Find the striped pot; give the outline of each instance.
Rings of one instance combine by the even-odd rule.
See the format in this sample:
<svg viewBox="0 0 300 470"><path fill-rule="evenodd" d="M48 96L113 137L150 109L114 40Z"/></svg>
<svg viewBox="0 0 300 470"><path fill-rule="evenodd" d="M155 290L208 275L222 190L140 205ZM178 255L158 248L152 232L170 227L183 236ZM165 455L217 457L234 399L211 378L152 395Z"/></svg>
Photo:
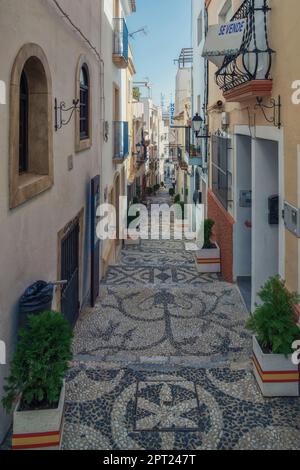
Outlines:
<svg viewBox="0 0 300 470"><path fill-rule="evenodd" d="M290 396L299 396L299 380L300 376L298 366L293 364L291 357L286 357L280 354L264 354L255 336L253 338L253 362L254 374L263 396L269 397Z"/></svg>
<svg viewBox="0 0 300 470"><path fill-rule="evenodd" d="M19 411L20 401L18 402L13 415L13 425L12 448L14 450L59 450L61 446L63 427L64 406L65 394L65 381L62 389L58 406L56 409L45 410Z"/></svg>
<svg viewBox="0 0 300 470"><path fill-rule="evenodd" d="M221 262L220 249L217 243L214 241L215 248L209 249L202 249L196 252L196 264L198 272L203 273L221 273Z"/></svg>

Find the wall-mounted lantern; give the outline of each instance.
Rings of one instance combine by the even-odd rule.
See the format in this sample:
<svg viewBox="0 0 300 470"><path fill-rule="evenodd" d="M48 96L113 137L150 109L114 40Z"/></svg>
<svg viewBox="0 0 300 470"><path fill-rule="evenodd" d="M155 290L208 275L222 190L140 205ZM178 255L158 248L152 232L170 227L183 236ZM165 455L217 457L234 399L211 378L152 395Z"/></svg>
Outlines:
<svg viewBox="0 0 300 470"><path fill-rule="evenodd" d="M65 126L69 124L75 111L79 111L80 110L79 99L75 100L74 98L72 107L66 108L66 103L63 101L58 105L57 99L55 97L55 108L54 106L55 114L55 131L61 130L60 129L64 126ZM66 112L70 112L70 117L66 120L63 119L63 113L68 113Z"/></svg>

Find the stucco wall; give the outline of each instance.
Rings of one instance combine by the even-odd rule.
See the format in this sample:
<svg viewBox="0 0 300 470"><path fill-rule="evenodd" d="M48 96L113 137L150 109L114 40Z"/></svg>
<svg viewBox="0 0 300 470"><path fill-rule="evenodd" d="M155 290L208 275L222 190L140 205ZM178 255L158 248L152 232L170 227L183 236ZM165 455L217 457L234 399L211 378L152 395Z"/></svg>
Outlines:
<svg viewBox="0 0 300 470"><path fill-rule="evenodd" d="M284 161L283 190L282 198L294 205L299 206L299 188L297 148L300 142L300 105L292 104L292 82L300 79L300 62L294 59L298 56L299 23L300 17L299 0L290 0L286 2L279 0L273 0L268 3L272 9L269 15L269 42L274 51L271 73L273 80L273 98L277 99L280 94L282 99L281 119L283 128L284 144L283 157ZM255 100L251 100L240 103L226 103L223 109L230 113L228 132L232 134L236 124L248 126L273 126L264 119L262 112L258 109L254 110ZM290 290L300 290L299 261L300 247L299 240L285 230L285 257L283 261L284 268L282 273ZM209 68L209 107L219 100L225 101L221 92L215 82L216 67L210 63ZM214 0L209 3L208 12L209 24L216 24L218 20L218 13L225 0ZM209 114L210 130L213 132L221 127L221 114L212 109ZM242 2L237 0L233 2L236 9ZM231 214L235 213L234 206ZM271 112L267 113L271 118ZM268 100L264 101L268 104Z"/></svg>
<svg viewBox="0 0 300 470"><path fill-rule="evenodd" d="M57 280L57 234L84 206L85 210L85 263L82 267L81 276L84 281L81 287L80 296L82 301L89 293L89 196L90 178L99 173L101 148L99 127L100 105L99 93L100 85L99 64L94 55L50 5L49 1L31 0L24 2L17 0L3 0L0 4L0 60L1 64L0 77L9 92L10 76L15 57L22 46L26 43L32 42L40 45L44 51L49 63L52 79L52 92L59 102L63 100L70 106L75 96L75 73L79 55L86 54L90 68L94 116L93 121L93 144L91 149L75 154L75 119L71 120L70 124L54 134L53 140L54 152L54 185L51 189L14 210L9 210L9 183L8 179L9 163L9 121L10 99L8 92L6 104L0 106L0 221L1 225L0 238L0 338L6 342L9 362L14 346L17 317L17 300L29 284L39 279ZM100 42L100 30L96 23L100 15L100 3L90 0L86 1L84 6L79 0L60 1L74 21L99 48ZM0 407L0 442L3 437L9 421ZM4 378L8 373L8 367L0 366L0 397ZM73 154L74 169L69 172L67 158Z"/></svg>

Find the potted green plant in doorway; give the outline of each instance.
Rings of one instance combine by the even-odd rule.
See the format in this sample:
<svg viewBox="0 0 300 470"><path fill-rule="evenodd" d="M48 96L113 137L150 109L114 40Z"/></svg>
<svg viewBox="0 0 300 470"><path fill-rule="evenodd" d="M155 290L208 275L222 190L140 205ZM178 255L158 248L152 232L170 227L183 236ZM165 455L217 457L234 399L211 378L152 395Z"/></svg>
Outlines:
<svg viewBox="0 0 300 470"><path fill-rule="evenodd" d="M50 311L35 315L29 315L27 327L20 330L19 339L11 365L11 371L4 388L5 393L2 403L7 412L13 411L13 426L12 449L59 449L61 444L63 429L63 423L65 388L64 378L68 368L68 364L72 357L71 351L72 331L68 323L60 313Z"/></svg>
<svg viewBox="0 0 300 470"><path fill-rule="evenodd" d="M254 334L253 339L253 363L255 376L263 396L299 396L299 372L298 365L293 363L292 359L293 347L293 342L300 339L300 330L295 321L294 314L294 306L299 303L300 299L298 294L288 292L283 282L278 275L268 280L262 288L258 295L261 301L261 305L256 305L256 309L247 322L247 328Z"/></svg>
<svg viewBox="0 0 300 470"><path fill-rule="evenodd" d="M196 252L196 264L198 272L203 273L219 273L221 270L221 262L220 249L217 243L212 241L213 232L213 228L215 224L214 220L210 219L206 219L204 222L204 244L202 248Z"/></svg>

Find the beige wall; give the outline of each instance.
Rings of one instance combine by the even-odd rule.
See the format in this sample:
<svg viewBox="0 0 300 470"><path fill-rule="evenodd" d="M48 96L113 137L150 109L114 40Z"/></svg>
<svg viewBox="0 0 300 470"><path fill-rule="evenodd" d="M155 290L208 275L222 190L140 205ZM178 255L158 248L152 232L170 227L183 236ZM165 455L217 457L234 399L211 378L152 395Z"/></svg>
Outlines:
<svg viewBox="0 0 300 470"><path fill-rule="evenodd" d="M277 99L280 93L283 106L281 115L284 137L284 182L285 190L284 199L294 205L299 207L299 191L297 153L297 147L300 143L300 107L292 104L292 82L300 79L300 62L297 58L299 54L299 44L300 34L299 30L300 12L298 0L289 0L284 2L280 0L273 0L268 3L272 9L269 15L269 37L270 47L275 50L271 72L273 80L273 98ZM241 103L226 103L224 109L230 113L230 123L229 132L233 133L235 125L249 125L248 109L252 125L261 126L270 126L263 117L261 110L254 110L255 99ZM298 266L299 252L298 241L293 235L286 231L285 252L285 275L288 287L293 290L299 289L299 278ZM215 83L215 73L217 69L213 64L209 62L209 108L219 100L224 100L222 93ZM216 24L218 20L218 13L225 0L212 0L208 8L209 24ZM210 130L214 131L221 127L221 114L215 110L209 110L209 117ZM234 4L236 8L243 2L236 0Z"/></svg>
<svg viewBox="0 0 300 470"><path fill-rule="evenodd" d="M20 296L29 284L39 279L50 280L57 280L57 246L58 232L84 208L85 212L84 229L84 253L85 261L81 267L81 284L80 297L82 301L89 293L89 207L88 203L90 179L100 172L100 81L99 63L92 52L65 22L52 6L52 2L37 0L2 0L0 4L0 80L4 80L8 92L12 67L16 56L23 45L30 42L38 44L43 50L48 60L52 81L52 96L70 106L75 96L75 77L78 60L81 54L86 55L90 69L93 107L93 141L91 149L75 154L75 121L74 116L69 125L53 134L54 164L54 187L13 210L9 210L9 131L10 97L7 93L7 105L0 105L0 225L0 339L6 342L9 361L13 350L17 317L17 303ZM99 27L100 5L98 1L61 0L60 2L74 21L98 48L100 47L100 31ZM0 407L0 442L8 422ZM0 366L0 397L4 378L8 371L8 367ZM73 155L74 170L68 171L68 158Z"/></svg>

